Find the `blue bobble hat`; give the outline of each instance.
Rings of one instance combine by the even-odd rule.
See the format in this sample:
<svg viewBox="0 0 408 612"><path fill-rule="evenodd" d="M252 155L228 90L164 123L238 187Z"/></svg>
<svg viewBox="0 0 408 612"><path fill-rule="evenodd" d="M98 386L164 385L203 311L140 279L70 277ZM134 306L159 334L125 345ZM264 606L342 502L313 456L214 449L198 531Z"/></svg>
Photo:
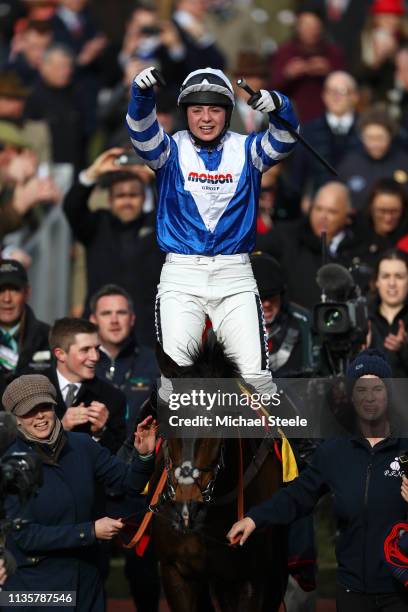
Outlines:
<svg viewBox="0 0 408 612"><path fill-rule="evenodd" d="M351 363L347 369L346 376L346 382L348 393L351 394L355 383L360 377L367 375L373 375L377 376L381 379L385 379L392 378L392 370L383 352L377 349L370 348L361 351Z"/></svg>

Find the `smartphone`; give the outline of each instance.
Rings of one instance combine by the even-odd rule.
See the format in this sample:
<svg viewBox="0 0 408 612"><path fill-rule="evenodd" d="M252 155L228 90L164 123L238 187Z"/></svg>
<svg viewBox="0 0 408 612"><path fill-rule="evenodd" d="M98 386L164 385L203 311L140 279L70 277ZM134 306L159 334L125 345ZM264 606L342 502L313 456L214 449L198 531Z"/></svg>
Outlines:
<svg viewBox="0 0 408 612"><path fill-rule="evenodd" d="M125 153L127 154L122 154L116 159L116 163L119 165L123 166L132 165L140 165L141 161L139 157L134 153Z"/></svg>
<svg viewBox="0 0 408 612"><path fill-rule="evenodd" d="M154 25L145 25L140 28L140 33L141 33L148 36L155 36L160 34L162 29L158 26Z"/></svg>

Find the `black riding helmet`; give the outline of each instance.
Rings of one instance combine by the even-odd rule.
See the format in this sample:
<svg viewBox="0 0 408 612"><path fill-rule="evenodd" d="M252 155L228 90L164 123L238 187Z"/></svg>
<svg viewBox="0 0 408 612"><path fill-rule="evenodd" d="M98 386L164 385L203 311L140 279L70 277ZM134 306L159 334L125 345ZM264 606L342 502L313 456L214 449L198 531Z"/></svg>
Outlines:
<svg viewBox="0 0 408 612"><path fill-rule="evenodd" d="M233 108L235 104L235 99L233 89L230 81L221 70L209 68L195 70L189 74L184 81L181 87L178 99L178 104L183 110L186 116L188 106L195 105L221 106L226 108L226 116L224 128L219 136L209 143L201 141L194 136L195 142L201 146L210 147L217 146L229 127Z"/></svg>

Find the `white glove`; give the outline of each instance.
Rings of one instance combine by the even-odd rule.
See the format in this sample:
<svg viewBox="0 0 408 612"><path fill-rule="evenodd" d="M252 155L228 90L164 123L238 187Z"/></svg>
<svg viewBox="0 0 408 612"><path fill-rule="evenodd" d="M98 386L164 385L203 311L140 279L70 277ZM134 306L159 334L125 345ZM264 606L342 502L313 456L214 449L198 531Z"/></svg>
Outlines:
<svg viewBox="0 0 408 612"><path fill-rule="evenodd" d="M270 92L266 90L262 89L258 92L262 95L258 96L253 96L248 100L248 104L255 110L257 110L261 112L268 113L279 109L282 103L280 96L275 92Z"/></svg>
<svg viewBox="0 0 408 612"><path fill-rule="evenodd" d="M137 85L140 89L148 89L154 86L158 82L156 78L152 74L156 67L152 66L145 69L136 76L134 80Z"/></svg>

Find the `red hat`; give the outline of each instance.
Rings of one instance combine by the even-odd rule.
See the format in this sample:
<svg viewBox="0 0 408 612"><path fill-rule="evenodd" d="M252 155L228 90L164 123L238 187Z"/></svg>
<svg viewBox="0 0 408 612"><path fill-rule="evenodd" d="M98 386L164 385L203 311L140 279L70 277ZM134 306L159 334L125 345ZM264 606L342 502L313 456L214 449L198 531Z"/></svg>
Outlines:
<svg viewBox="0 0 408 612"><path fill-rule="evenodd" d="M404 15L405 13L404 0L374 0L374 1L370 9L371 14L375 14L388 13L398 15Z"/></svg>

